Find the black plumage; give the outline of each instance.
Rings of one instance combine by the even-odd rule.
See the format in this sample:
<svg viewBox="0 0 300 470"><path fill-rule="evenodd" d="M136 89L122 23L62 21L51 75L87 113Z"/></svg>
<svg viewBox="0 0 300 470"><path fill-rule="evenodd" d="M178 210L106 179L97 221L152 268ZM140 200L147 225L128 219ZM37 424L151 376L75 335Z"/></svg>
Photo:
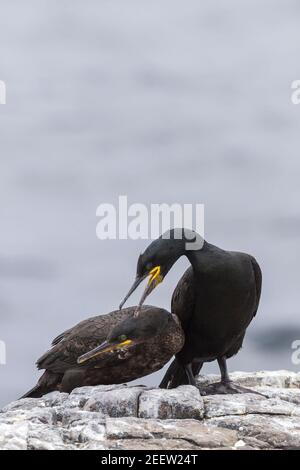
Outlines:
<svg viewBox="0 0 300 470"><path fill-rule="evenodd" d="M199 236L194 232L175 229L152 242L138 260L136 285L140 284L137 280L151 276L142 298L141 304L150 292L161 282L178 258L184 255L189 259L191 266L185 273L177 285L172 298L172 311L180 318L186 337L185 344L169 368L161 384L162 387L175 387L184 383L195 384L194 376L200 371L203 363L218 360L221 372L221 381L215 389L220 392L229 392L240 391L230 381L227 371L226 360L236 354L242 346L247 328L256 314L258 308L261 292L262 277L260 268L254 257L245 253L223 250L205 241L199 250L187 250L187 243L195 236L199 241ZM152 275L159 270L159 278ZM178 238L178 230L182 232Z"/></svg>

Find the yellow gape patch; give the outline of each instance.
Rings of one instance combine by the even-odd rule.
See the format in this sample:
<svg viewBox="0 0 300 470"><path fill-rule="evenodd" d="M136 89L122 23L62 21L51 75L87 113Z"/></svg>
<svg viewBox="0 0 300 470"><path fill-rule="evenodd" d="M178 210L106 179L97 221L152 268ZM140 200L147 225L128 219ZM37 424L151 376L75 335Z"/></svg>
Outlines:
<svg viewBox="0 0 300 470"><path fill-rule="evenodd" d="M155 266L150 272L151 277L150 278L148 283L149 285L154 281L156 281L156 285L157 284L161 282L163 278L161 274L161 267L159 266Z"/></svg>
<svg viewBox="0 0 300 470"><path fill-rule="evenodd" d="M122 348L122 347L130 345L132 342L132 340L128 339L120 343L116 346L117 349Z"/></svg>

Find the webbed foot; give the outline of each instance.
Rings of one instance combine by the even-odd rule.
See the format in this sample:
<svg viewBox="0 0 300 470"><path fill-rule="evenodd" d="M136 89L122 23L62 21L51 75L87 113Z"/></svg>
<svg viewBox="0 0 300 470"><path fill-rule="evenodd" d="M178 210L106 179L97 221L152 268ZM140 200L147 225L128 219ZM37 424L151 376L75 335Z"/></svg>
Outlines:
<svg viewBox="0 0 300 470"><path fill-rule="evenodd" d="M262 396L262 397L266 397L266 396L252 389L251 389L234 384L232 381L228 381L224 382L220 382L214 383L204 387L200 390L201 395L205 396L206 395L211 395L222 394L226 395L233 394L241 394L250 393Z"/></svg>

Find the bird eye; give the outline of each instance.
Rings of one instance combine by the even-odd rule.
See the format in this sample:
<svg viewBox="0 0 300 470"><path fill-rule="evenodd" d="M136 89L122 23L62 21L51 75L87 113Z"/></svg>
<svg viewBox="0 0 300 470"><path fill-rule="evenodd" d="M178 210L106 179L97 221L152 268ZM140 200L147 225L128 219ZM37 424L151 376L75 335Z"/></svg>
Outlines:
<svg viewBox="0 0 300 470"><path fill-rule="evenodd" d="M147 263L146 266L146 270L149 271L152 269L152 263Z"/></svg>
<svg viewBox="0 0 300 470"><path fill-rule="evenodd" d="M121 335L119 338L119 340L123 342L124 341L126 341L127 337L126 335Z"/></svg>

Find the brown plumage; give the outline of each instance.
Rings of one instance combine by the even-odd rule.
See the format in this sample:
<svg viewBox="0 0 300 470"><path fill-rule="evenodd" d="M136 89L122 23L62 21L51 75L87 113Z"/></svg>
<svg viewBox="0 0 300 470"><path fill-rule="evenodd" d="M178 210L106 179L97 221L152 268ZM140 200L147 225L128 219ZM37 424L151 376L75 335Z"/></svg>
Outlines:
<svg viewBox="0 0 300 470"><path fill-rule="evenodd" d="M135 307L132 307L93 317L83 321L55 338L50 349L37 362L37 367L45 370L37 385L23 397L38 397L55 390L69 392L79 386L106 384L116 384L132 381L159 370L170 360L172 356L182 349L184 342L184 335L178 318L165 310L150 306L144 306L141 310L138 320L134 318ZM130 322L136 344L110 352L106 352L83 363L78 365L78 358L103 343L114 329L127 328Z"/></svg>

